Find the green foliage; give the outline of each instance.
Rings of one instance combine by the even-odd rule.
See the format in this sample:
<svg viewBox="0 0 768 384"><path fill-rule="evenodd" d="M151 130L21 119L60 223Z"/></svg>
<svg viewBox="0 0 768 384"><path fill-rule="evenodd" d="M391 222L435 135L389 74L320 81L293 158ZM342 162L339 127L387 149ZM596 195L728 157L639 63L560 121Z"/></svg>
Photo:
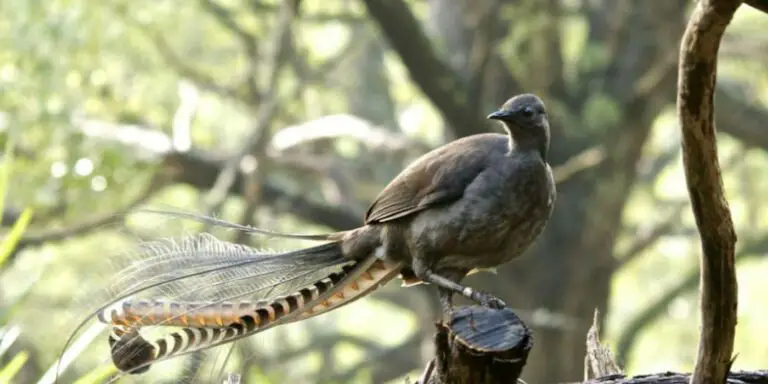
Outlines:
<svg viewBox="0 0 768 384"><path fill-rule="evenodd" d="M17 244L30 221L32 216L32 210L27 207L22 213L18 219L14 224L9 234L5 237L0 245L0 271ZM6 191L8 190L8 183L12 173L13 165L13 141L9 138L6 142L4 154L4 159L0 173L0 212L4 212ZM0 216L0 222L3 220Z"/></svg>
<svg viewBox="0 0 768 384"><path fill-rule="evenodd" d="M29 353L26 351L22 351L13 356L11 361L7 363L4 367L0 367L0 383L11 383L13 378L18 373L29 358Z"/></svg>
<svg viewBox="0 0 768 384"><path fill-rule="evenodd" d="M621 122L623 116L620 105L616 101L604 94L595 93L590 95L585 103L582 111L580 127L584 127L582 134L588 135L597 133L604 134L608 132Z"/></svg>
<svg viewBox="0 0 768 384"><path fill-rule="evenodd" d="M24 231L30 222L32 215L32 210L27 207L22 213L12 228L8 235L0 245L0 269L13 251L16 245L21 238Z"/></svg>
<svg viewBox="0 0 768 384"><path fill-rule="evenodd" d="M0 274L4 268L3 268L30 221L32 212L30 209L25 209L20 217L14 224L9 234L3 238L0 244ZM14 144L13 140L9 138L6 142L3 158L2 168L0 171L0 212L3 212L5 205L5 200L6 193L9 188L9 180L11 176L13 167L13 154ZM0 383L9 383L20 370L29 358L29 351L20 351L14 355L12 359L2 367L0 367ZM5 341L6 348L10 348L10 344L16 339L9 341L4 338L10 338L8 330L10 328L7 323L9 313L11 308L19 303L13 302L3 302L0 306L0 331L2 331L0 341ZM2 356L2 351L0 351L0 356Z"/></svg>
<svg viewBox="0 0 768 384"><path fill-rule="evenodd" d="M75 381L74 384L84 384L101 383L106 381L111 375L115 374L117 370L113 364L108 364L93 369L92 371L84 375Z"/></svg>
<svg viewBox="0 0 768 384"><path fill-rule="evenodd" d="M104 259L135 244L137 235L174 236L200 227L133 217L63 239L29 247L14 255L13 249L28 236L75 227L101 214L115 212L141 195L157 170L160 157L147 149L179 134L182 106L193 105L188 131L195 148L218 159L240 147L252 130L261 101L251 88L261 90L266 82L272 33L281 1L217 1L236 23L226 24L200 1L52 0L44 2L0 0L5 17L0 18L0 131L5 148L0 176L0 208L24 207L13 226L4 232L0 253L0 325L23 327L24 348L2 366L0 375L15 376L19 370L47 367L58 358L63 338L86 313L88 293L108 286L115 270ZM280 74L278 111L267 132L334 113L351 113L353 104L363 99L401 126L387 128L437 146L447 138L439 112L420 90L359 2L304 1L301 20L293 31L295 54L290 65ZM256 361L244 374L256 382L302 382L316 377L326 364L344 370L370 357L370 344L393 349L421 327L431 327L432 318L416 318L413 312L366 299L331 315L250 341L250 351L232 359L228 368ZM571 3L559 20L563 64L569 90L588 85L587 95L547 95L560 124L552 127L562 141L591 139L598 147L606 133L623 134L624 122L641 118L629 115L596 75L616 61L609 46L589 43L589 24L583 10ZM270 180L293 194L360 213L383 185L369 176L376 172L390 178L409 158L371 150L351 140L311 143L280 159L303 166L277 165L269 171ZM630 319L681 279L680 271L695 270L698 245L690 215L685 214L676 227L615 276L606 339L616 341ZM548 52L538 37L555 23L537 1L519 1L500 8L499 24L506 32L492 48L523 91L544 92L548 85L545 70ZM688 369L696 340L697 300L694 290L676 298L661 317L649 325L635 345L628 367L632 372ZM723 170L740 239L754 239L768 230L768 213L763 202L768 182L762 175L768 164L764 149L748 149L728 137L721 141L722 159L744 154L744 162ZM687 199L679 156L657 175L639 181L624 208L624 227L615 252L620 254L668 211L671 200ZM741 292L737 367L752 368L768 360L766 353L749 335L759 335L766 311L761 300L768 292L764 279L768 264L758 255L739 267ZM767 101L768 70L754 56L764 51L749 45L765 36L764 16L745 15L734 25L719 81L746 84ZM114 372L106 357L106 338L101 335L65 371L68 382L100 382ZM258 209L257 224L285 232L325 232L329 228L292 216L293 200ZM641 175L657 157L679 144L673 108L658 118L638 171ZM176 184L153 195L149 202L198 212L205 191ZM384 53L367 57L381 66L382 88L361 87L355 80L366 74L360 64L374 38ZM145 380L176 378L186 369L183 362L153 367ZM426 308L418 294L398 289L393 282L381 297L409 296L399 300L415 308ZM323 352L313 349L318 340L335 332L355 340ZM220 217L237 222L247 203L234 197L223 208ZM266 248L289 249L305 243L259 238L253 241ZM225 353L218 349L200 370L204 375L214 371ZM429 17L429 2L408 1L421 21ZM368 368L351 381L368 382L373 375ZM114 131L135 125L159 136L143 135L136 130ZM256 52L249 52L239 33L250 37ZM231 240L233 233L219 230L216 235ZM447 56L457 54L442 46L438 50ZM391 110L377 107L389 98ZM501 80L494 75L485 80L489 85ZM87 127L84 120L102 124Z"/></svg>

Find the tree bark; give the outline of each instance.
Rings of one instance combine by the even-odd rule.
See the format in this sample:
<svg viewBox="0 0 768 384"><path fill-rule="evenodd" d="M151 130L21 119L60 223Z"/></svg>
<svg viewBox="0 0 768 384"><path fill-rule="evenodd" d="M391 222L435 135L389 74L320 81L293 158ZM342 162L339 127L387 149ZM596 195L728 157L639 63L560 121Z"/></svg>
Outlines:
<svg viewBox="0 0 768 384"><path fill-rule="evenodd" d="M691 379L690 374L669 372L640 375L632 377L624 377L620 375L604 377L580 383L583 384L689 384ZM759 371L748 371L734 372L727 375L728 383L751 384L768 384L768 370L763 370ZM720 382L725 383L725 381Z"/></svg>
<svg viewBox="0 0 768 384"><path fill-rule="evenodd" d="M533 344L531 333L525 324L509 309L496 310L478 306L455 308L449 324L438 324L435 337L436 357L428 366L421 380L421 384L474 384L515 383L521 374Z"/></svg>
<svg viewBox="0 0 768 384"><path fill-rule="evenodd" d="M724 190L718 158L714 119L714 98L719 44L725 30L742 1L706 0L697 3L684 34L680 50L677 102L679 120L682 131L683 165L695 220L700 233L702 247L700 293L702 323L698 352L691 382L697 384L725 382L731 366L737 314L737 284L734 254L736 236Z"/></svg>

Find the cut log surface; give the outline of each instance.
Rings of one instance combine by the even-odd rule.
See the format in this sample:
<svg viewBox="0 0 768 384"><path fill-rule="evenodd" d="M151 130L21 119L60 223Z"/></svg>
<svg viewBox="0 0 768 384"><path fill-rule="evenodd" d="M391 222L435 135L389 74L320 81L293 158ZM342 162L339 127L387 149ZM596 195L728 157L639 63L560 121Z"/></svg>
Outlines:
<svg viewBox="0 0 768 384"><path fill-rule="evenodd" d="M522 372L533 343L530 331L510 309L497 310L479 306L455 308L449 324L437 324L435 363L429 366L421 382L433 384L498 384L516 383Z"/></svg>

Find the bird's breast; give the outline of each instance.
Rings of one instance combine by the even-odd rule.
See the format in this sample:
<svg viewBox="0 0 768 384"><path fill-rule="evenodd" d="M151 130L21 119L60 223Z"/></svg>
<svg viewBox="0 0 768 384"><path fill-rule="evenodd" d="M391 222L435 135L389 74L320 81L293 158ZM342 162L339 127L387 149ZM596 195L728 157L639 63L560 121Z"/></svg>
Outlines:
<svg viewBox="0 0 768 384"><path fill-rule="evenodd" d="M462 197L451 204L423 211L409 223L406 237L413 246L427 253L437 254L446 258L440 263L462 262L486 268L495 266L518 256L539 236L548 220L554 203L553 186L546 164L538 162L512 164L514 169L500 167L488 169L480 175L466 188Z"/></svg>

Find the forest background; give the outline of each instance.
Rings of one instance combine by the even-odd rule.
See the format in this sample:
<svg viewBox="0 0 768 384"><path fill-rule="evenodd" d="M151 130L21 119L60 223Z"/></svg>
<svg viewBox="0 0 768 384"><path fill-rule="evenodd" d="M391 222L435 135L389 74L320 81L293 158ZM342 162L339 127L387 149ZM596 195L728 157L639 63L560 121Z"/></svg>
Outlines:
<svg viewBox="0 0 768 384"><path fill-rule="evenodd" d="M0 258L0 367L16 367L18 383L34 382L50 368L74 324L87 314L76 294L109 284L104 258L143 239L205 229L197 224L122 215L140 205L173 207L279 231L319 233L358 226L369 202L394 175L421 153L458 137L500 129L483 118L510 96L531 91L546 100L552 126L551 160L558 180L557 208L543 236L525 257L499 269L496 275L478 274L465 281L501 296L534 329L535 345L523 377L532 384L576 380L583 376L584 337L597 307L605 327L603 337L629 372L691 371L698 331L697 294L699 245L684 182L674 102L679 42L693 3L681 1L379 0L322 2L317 0L263 1L254 0L138 1L52 0L44 3L3 0L0 21L0 125L3 144L14 136L13 164L2 211L4 228L29 221L15 250ZM401 288L394 282L363 301L309 321L280 328L237 344L226 371L242 373L245 382L384 383L415 377L431 355L431 339L438 308L433 287ZM725 186L739 240L737 247L739 298L735 369L760 369L768 359L764 327L768 294L768 212L764 203L768 182L763 175L768 166L768 25L760 12L741 6L721 46L716 115ZM228 350L220 347L208 353L160 364L141 379L175 381L213 374ZM104 333L66 370L67 381L90 374L104 374ZM229 231L213 231L219 237L260 247L286 249L304 246L302 242L249 237Z"/></svg>

